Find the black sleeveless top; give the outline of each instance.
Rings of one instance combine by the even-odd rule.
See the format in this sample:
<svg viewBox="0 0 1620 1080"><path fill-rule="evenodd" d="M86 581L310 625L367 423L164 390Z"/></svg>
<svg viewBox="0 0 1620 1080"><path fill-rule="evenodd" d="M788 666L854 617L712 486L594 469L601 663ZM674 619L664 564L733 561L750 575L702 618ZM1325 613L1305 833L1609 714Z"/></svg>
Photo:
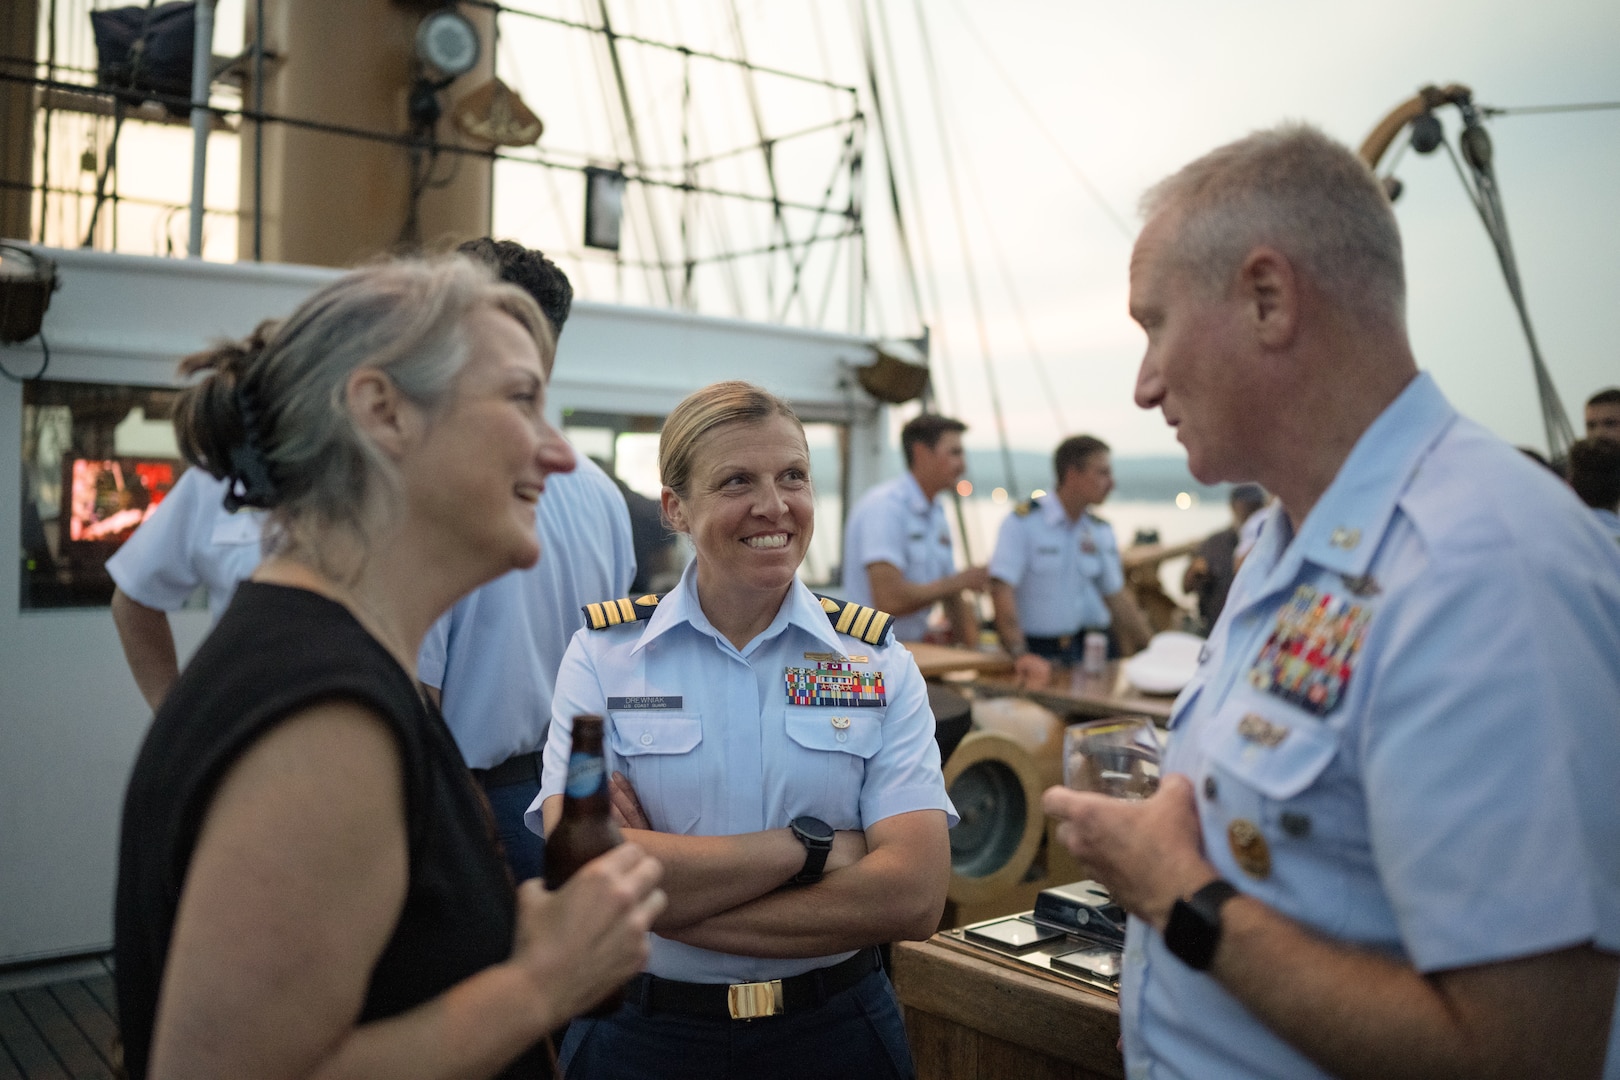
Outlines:
<svg viewBox="0 0 1620 1080"><path fill-rule="evenodd" d="M253 742L286 717L320 700L345 699L364 704L386 721L395 737L403 768L409 863L408 891L399 920L373 971L360 1020L369 1021L402 1013L510 955L514 934L515 894L483 796L477 789L441 716L419 693L394 658L341 605L306 590L247 581L161 705L136 763L124 805L115 920L116 979L127 1073L134 1080L146 1076L157 1003L180 894L202 822L222 778ZM535 1047L503 1077L547 1076L542 1047Z"/></svg>

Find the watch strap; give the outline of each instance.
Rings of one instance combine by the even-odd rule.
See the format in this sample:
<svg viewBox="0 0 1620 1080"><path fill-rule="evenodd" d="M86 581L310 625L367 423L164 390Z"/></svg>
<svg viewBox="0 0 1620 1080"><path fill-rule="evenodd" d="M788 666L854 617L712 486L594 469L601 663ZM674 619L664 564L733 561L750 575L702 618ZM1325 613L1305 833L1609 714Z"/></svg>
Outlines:
<svg viewBox="0 0 1620 1080"><path fill-rule="evenodd" d="M1216 878L1186 898L1176 900L1164 933L1165 944L1171 953L1195 970L1206 971L1212 962L1221 938L1221 907L1239 893L1227 880Z"/></svg>
<svg viewBox="0 0 1620 1080"><path fill-rule="evenodd" d="M789 828L806 849L806 858L801 870L791 879L794 884L811 884L821 881L831 846L831 840L812 836L800 829L796 818Z"/></svg>

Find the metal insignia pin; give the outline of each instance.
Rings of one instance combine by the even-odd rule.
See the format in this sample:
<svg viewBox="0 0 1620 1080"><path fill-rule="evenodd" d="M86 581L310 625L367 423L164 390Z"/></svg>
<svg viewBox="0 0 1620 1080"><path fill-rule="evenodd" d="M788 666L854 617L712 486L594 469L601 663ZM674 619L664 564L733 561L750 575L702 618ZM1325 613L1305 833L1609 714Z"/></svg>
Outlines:
<svg viewBox="0 0 1620 1080"><path fill-rule="evenodd" d="M851 726L851 719L847 716L836 716L831 718L831 723L834 728L841 731L847 729Z"/></svg>
<svg viewBox="0 0 1620 1080"><path fill-rule="evenodd" d="M1380 585L1371 574L1355 575L1341 575L1345 586L1355 595L1365 597L1379 595L1382 591Z"/></svg>
<svg viewBox="0 0 1620 1080"><path fill-rule="evenodd" d="M1245 819L1236 819L1229 824L1228 835L1230 849L1239 867L1246 873L1258 879L1268 878L1271 871L1271 860L1268 842L1255 824Z"/></svg>
<svg viewBox="0 0 1620 1080"><path fill-rule="evenodd" d="M1340 527L1334 529L1330 537L1330 543L1334 546L1349 550L1354 548L1359 544L1361 537L1361 530L1357 528L1348 528Z"/></svg>

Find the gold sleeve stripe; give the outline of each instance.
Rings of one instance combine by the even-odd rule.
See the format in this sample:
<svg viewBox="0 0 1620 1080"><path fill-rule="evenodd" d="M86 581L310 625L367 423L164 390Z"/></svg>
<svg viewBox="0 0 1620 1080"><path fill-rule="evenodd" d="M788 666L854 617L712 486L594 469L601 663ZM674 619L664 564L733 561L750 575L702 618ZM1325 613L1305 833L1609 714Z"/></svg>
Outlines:
<svg viewBox="0 0 1620 1080"><path fill-rule="evenodd" d="M616 603L623 622L632 622L636 621L637 615L631 600L628 598L620 598Z"/></svg>
<svg viewBox="0 0 1620 1080"><path fill-rule="evenodd" d="M598 603L589 603L587 607L588 612L591 623L593 629L602 629L607 623L602 604Z"/></svg>
<svg viewBox="0 0 1620 1080"><path fill-rule="evenodd" d="M891 620L891 616L887 612L875 611L875 615L863 639L870 644L877 644L881 643L884 631Z"/></svg>
<svg viewBox="0 0 1620 1080"><path fill-rule="evenodd" d="M840 633L848 633L850 625L860 609L860 605L850 602L845 605L839 618L835 625L835 630Z"/></svg>
<svg viewBox="0 0 1620 1080"><path fill-rule="evenodd" d="M863 640L870 640L865 637L868 624L875 613L874 609L863 606L849 631L850 634Z"/></svg>
<svg viewBox="0 0 1620 1080"><path fill-rule="evenodd" d="M617 625L623 621L621 613L616 602L610 601L602 604L608 626Z"/></svg>

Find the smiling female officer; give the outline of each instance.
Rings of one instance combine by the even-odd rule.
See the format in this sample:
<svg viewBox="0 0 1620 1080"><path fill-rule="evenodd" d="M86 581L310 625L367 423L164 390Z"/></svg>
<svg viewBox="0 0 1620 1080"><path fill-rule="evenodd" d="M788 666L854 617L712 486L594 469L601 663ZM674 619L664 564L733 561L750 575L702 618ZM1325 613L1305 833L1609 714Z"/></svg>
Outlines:
<svg viewBox="0 0 1620 1080"><path fill-rule="evenodd" d="M813 595L796 577L814 529L813 493L804 429L785 402L750 384L728 381L695 392L672 412L661 435L662 507L672 527L692 538L697 556L672 594L591 605L559 671L542 790L529 820L554 825L560 813L574 715L603 714L610 769L624 773L613 794L628 835L665 863L669 909L654 926L648 973L629 985L624 1006L610 1018L573 1023L563 1047L561 1064L569 1077L910 1077L913 1070L893 993L872 946L891 940L925 938L937 928L949 875L948 827L956 818L944 789L924 683L908 651L891 640L887 614Z"/></svg>

